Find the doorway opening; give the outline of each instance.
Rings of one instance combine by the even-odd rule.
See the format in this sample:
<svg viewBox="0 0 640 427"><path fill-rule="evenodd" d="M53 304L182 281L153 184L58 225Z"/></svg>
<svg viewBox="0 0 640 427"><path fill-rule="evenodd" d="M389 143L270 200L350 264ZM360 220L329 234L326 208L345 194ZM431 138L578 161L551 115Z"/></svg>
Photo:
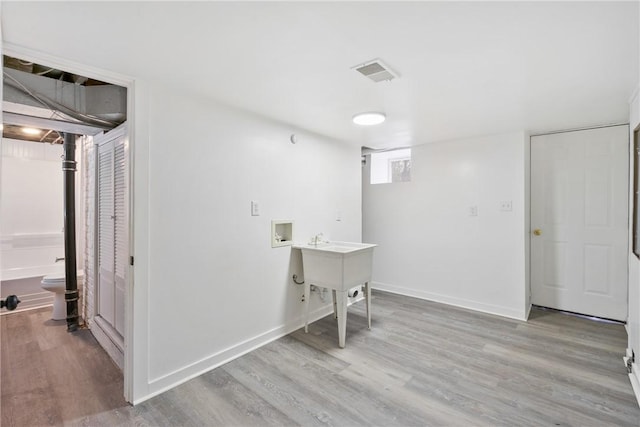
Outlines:
<svg viewBox="0 0 640 427"><path fill-rule="evenodd" d="M588 129L531 136L531 303L535 305L607 319L626 322L628 305L627 286L628 241L628 198L629 136L628 125L615 125Z"/></svg>
<svg viewBox="0 0 640 427"><path fill-rule="evenodd" d="M76 175L77 261L84 274L84 283L80 293L79 312L84 327L88 329L123 373L124 379L123 397L131 402L132 346L128 345L131 332L132 280L129 263L132 230L131 203L131 169L130 148L131 118L126 114L132 104L133 82L124 78L114 78L83 66L45 58L33 53L4 48L3 62L3 122L2 157L3 166L12 163L4 158L23 156L24 161L35 153L48 152L48 168L57 163L57 173L62 174L61 161L57 156L64 134L76 135L76 157L79 166ZM3 214L0 226L3 241L1 293L6 285L4 278L24 279L36 288L41 278L57 268L62 238L61 226L48 231L57 222L56 218L32 229L39 212L36 201L27 199L22 191L22 206L15 206L3 197L3 209L15 210L15 219L20 217L19 207L24 209L23 222L8 222ZM42 192L42 185L50 179L36 174L23 174L20 183L6 173L8 168L3 167L3 195L6 186L16 189L24 183ZM23 310L45 306L50 303L46 298L18 308ZM12 290L24 301L31 291L13 286ZM105 160L107 154L102 153L107 145L111 148L111 169ZM49 194L49 199L59 199L62 206L60 194ZM32 129L30 136L24 129ZM40 291L42 297L51 297Z"/></svg>

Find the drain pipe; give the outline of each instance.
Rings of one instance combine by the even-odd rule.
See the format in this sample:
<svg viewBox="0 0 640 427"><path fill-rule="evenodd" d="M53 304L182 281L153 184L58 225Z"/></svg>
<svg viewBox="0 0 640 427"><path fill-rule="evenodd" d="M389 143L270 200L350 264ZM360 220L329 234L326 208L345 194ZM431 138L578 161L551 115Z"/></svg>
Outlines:
<svg viewBox="0 0 640 427"><path fill-rule="evenodd" d="M66 287L65 296L67 316L67 332L73 332L78 329L78 300L77 277L76 252L75 211L75 180L76 164L75 157L76 135L68 133L64 133L64 141L63 146L64 154L62 166L64 181L64 238L65 260L65 283Z"/></svg>

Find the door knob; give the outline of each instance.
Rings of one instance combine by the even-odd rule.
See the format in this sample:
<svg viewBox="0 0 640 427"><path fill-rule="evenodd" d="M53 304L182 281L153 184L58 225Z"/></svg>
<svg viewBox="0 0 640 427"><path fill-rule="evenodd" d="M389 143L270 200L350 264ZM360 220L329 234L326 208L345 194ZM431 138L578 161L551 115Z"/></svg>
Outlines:
<svg viewBox="0 0 640 427"><path fill-rule="evenodd" d="M542 232L541 229L534 229L533 232L534 235L539 236L543 233Z"/></svg>

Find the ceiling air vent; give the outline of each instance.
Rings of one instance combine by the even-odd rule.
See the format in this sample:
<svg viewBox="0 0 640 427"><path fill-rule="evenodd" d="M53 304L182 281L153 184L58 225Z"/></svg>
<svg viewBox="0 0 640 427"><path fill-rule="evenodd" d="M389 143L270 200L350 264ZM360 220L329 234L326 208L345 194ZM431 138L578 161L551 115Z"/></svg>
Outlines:
<svg viewBox="0 0 640 427"><path fill-rule="evenodd" d="M357 71L361 73L361 74L375 82L388 81L400 76L392 70L379 59L375 59L366 63L353 67Z"/></svg>

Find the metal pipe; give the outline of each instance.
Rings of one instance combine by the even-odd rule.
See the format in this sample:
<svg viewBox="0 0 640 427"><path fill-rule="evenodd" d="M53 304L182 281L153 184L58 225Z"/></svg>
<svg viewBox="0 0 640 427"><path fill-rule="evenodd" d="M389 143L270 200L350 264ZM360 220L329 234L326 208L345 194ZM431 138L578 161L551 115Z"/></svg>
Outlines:
<svg viewBox="0 0 640 427"><path fill-rule="evenodd" d="M63 146L64 154L62 165L64 184L64 237L65 259L65 283L66 287L65 296L67 315L67 331L72 332L78 329L78 300L77 277L76 252L75 211L75 180L76 164L75 157L76 135L69 133L65 133Z"/></svg>

